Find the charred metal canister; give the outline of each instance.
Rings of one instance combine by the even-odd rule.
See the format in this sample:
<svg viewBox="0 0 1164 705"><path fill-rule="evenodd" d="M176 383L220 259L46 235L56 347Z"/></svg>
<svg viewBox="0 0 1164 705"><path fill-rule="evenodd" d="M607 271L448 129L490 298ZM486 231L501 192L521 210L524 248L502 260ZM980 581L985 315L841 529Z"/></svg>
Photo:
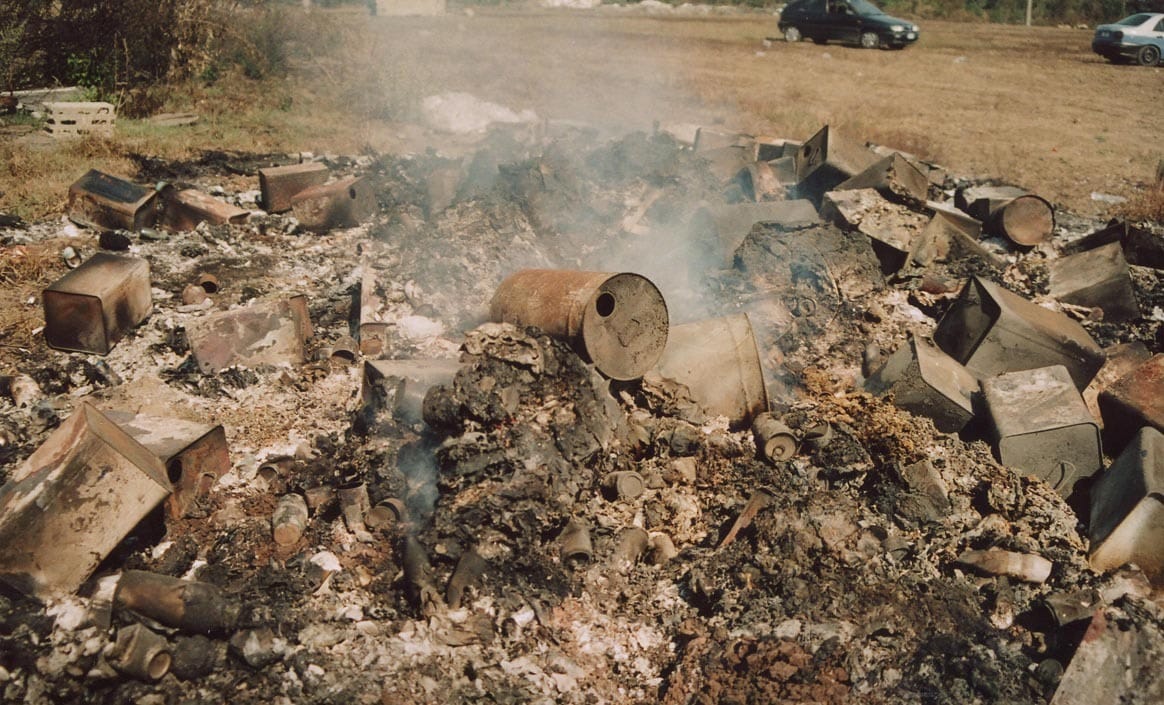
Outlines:
<svg viewBox="0 0 1164 705"><path fill-rule="evenodd" d="M650 559L653 564L658 565L663 565L678 556L679 552L669 535L661 533L657 533L650 538Z"/></svg>
<svg viewBox="0 0 1164 705"><path fill-rule="evenodd" d="M657 367L660 374L686 386L694 399L708 414L727 417L733 427L746 427L754 415L768 408L768 399L758 349L750 322L745 313L690 323L672 327Z"/></svg>
<svg viewBox="0 0 1164 705"><path fill-rule="evenodd" d="M42 296L45 315L45 339L50 347L62 350L106 355L124 334L148 317L152 310L152 298L149 262L145 259L96 253L81 266L58 279L45 289Z"/></svg>
<svg viewBox="0 0 1164 705"><path fill-rule="evenodd" d="M152 631L141 624L134 624L118 630L115 643L107 655L108 662L117 670L132 677L148 681L155 681L161 679L169 671L172 661L169 644L163 636Z"/></svg>
<svg viewBox="0 0 1164 705"><path fill-rule="evenodd" d="M669 321L666 303L656 286L643 276L631 273L609 273L530 269L514 273L500 284L491 302L491 320L526 326L536 326L551 335L565 338L605 376L618 380L638 379L658 362L667 342Z"/></svg>
<svg viewBox="0 0 1164 705"><path fill-rule="evenodd" d="M587 524L577 519L571 518L559 538L561 559L564 564L571 561L586 562L591 560L593 552L589 529Z"/></svg>
<svg viewBox="0 0 1164 705"><path fill-rule="evenodd" d="M361 482L338 488L337 495L345 523L351 531L361 530L365 528L364 518L370 506L370 500L365 483Z"/></svg>
<svg viewBox="0 0 1164 705"><path fill-rule="evenodd" d="M773 416L770 412L762 412L755 417L752 427L756 446L763 456L770 461L777 462L789 460L795 455L798 445L797 437L791 429Z"/></svg>
<svg viewBox="0 0 1164 705"><path fill-rule="evenodd" d="M1076 482L1094 474L1102 468L1103 457L1099 429L1064 366L1055 366L1004 374L984 380L982 386L987 409L993 426L996 452L1001 463L1023 473L1044 479L1064 497L1071 496Z"/></svg>
<svg viewBox="0 0 1164 705"><path fill-rule="evenodd" d="M1155 584L1164 580L1164 506L1164 434L1149 425L1140 430L1107 470L1101 474L1090 492L1090 564L1094 570L1105 571L1130 563L1137 564Z"/></svg>
<svg viewBox="0 0 1164 705"><path fill-rule="evenodd" d="M957 299L940 320L932 337L938 347L964 366L973 374L982 379L1005 373L1058 365L1065 366L1078 389L1084 389L1104 363L1104 352L1084 328L1064 314L1043 307L988 280L975 276L968 281Z"/></svg>
<svg viewBox="0 0 1164 705"><path fill-rule="evenodd" d="M122 573L114 594L113 603L116 609L131 611L154 620L166 626L190 632L215 632L232 628L237 621L241 606L226 597L217 586L206 582L186 580L144 571L130 570Z"/></svg>
<svg viewBox="0 0 1164 705"><path fill-rule="evenodd" d="M213 294L219 291L220 287L218 279L214 274L208 273L202 273L198 275L196 283L201 288L208 294Z"/></svg>

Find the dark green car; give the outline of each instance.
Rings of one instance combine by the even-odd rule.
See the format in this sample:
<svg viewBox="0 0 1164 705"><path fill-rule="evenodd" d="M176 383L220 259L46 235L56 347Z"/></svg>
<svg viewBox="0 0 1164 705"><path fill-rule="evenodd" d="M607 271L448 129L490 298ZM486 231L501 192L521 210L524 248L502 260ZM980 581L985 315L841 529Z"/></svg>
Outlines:
<svg viewBox="0 0 1164 705"><path fill-rule="evenodd" d="M793 0L782 11L778 26L786 41L793 42L808 38L817 43L832 41L856 44L866 48L903 48L919 39L919 29L917 25L901 19L889 16L867 0Z"/></svg>

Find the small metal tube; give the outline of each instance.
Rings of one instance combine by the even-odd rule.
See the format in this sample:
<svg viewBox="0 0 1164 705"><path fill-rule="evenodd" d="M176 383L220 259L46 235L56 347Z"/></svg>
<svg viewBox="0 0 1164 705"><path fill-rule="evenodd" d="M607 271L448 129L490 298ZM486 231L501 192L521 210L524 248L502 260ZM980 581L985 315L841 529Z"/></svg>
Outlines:
<svg viewBox="0 0 1164 705"><path fill-rule="evenodd" d="M364 519L370 505L370 500L365 482L337 489L337 494L345 523L350 531L357 532L366 530Z"/></svg>
<svg viewBox="0 0 1164 705"><path fill-rule="evenodd" d="M826 447L831 443L833 436L833 430L830 424L823 421L812 425L804 429L804 443L813 450L820 450Z"/></svg>
<svg viewBox="0 0 1164 705"><path fill-rule="evenodd" d="M614 565L620 572L626 572L633 566L646 551L650 541L648 533L640 527L628 527L620 532L614 555Z"/></svg>
<svg viewBox="0 0 1164 705"><path fill-rule="evenodd" d="M122 673L146 681L158 681L169 671L172 661L169 643L163 636L152 631L141 624L135 624L119 629L113 646L106 657L110 665Z"/></svg>
<svg viewBox="0 0 1164 705"><path fill-rule="evenodd" d="M450 609L459 609L466 589L474 586L484 572L487 566L485 559L474 550L471 549L463 553L450 579L446 589L446 602Z"/></svg>
<svg viewBox="0 0 1164 705"><path fill-rule="evenodd" d="M560 556L563 563L573 562L589 562L593 554L593 550L588 525L580 520L571 518L564 529L559 538L560 548Z"/></svg>
<svg viewBox="0 0 1164 705"><path fill-rule="evenodd" d="M369 528L376 528L387 527L391 525L405 523L408 519L406 505L402 500L393 497L380 501L365 514L365 525Z"/></svg>
<svg viewBox="0 0 1164 705"><path fill-rule="evenodd" d="M298 542L306 529L308 518L308 510L306 502L303 497L297 494L292 493L281 496L272 516L272 527L273 537L276 543L281 546L289 546Z"/></svg>
<svg viewBox="0 0 1164 705"><path fill-rule="evenodd" d="M182 304L190 306L200 304L209 298L207 293L202 287L192 284L184 287L181 294Z"/></svg>
<svg viewBox="0 0 1164 705"><path fill-rule="evenodd" d="M409 535L405 538L402 557L404 577L412 591L416 606L425 614L430 614L437 604L441 601L441 597L432 580L432 570L425 549L414 536Z"/></svg>
<svg viewBox="0 0 1164 705"><path fill-rule="evenodd" d="M651 562L656 565L662 565L677 557L679 552L668 534L658 533L651 536L650 545L651 550L650 555Z"/></svg>
<svg viewBox="0 0 1164 705"><path fill-rule="evenodd" d="M129 570L122 573L115 592L113 601L115 609L131 611L154 620L166 626L190 632L214 632L231 628L237 621L241 607L225 596L218 587L212 584L198 581L189 581L144 571Z"/></svg>
<svg viewBox="0 0 1164 705"><path fill-rule="evenodd" d="M635 471L616 471L604 476L603 485L613 496L623 500L633 499L642 495L645 489L645 481L641 474Z"/></svg>
<svg viewBox="0 0 1164 705"><path fill-rule="evenodd" d="M798 444L797 438L791 429L773 416L770 412L763 412L755 417L752 428L756 447L764 457L771 462L780 462L789 460L795 455Z"/></svg>
<svg viewBox="0 0 1164 705"><path fill-rule="evenodd" d="M201 288L208 294L214 294L220 289L219 282L216 276L210 273L202 273L198 275L197 281L197 285Z"/></svg>
<svg viewBox="0 0 1164 705"><path fill-rule="evenodd" d="M332 344L330 357L353 362L358 358L359 345L352 337L345 335L340 337Z"/></svg>

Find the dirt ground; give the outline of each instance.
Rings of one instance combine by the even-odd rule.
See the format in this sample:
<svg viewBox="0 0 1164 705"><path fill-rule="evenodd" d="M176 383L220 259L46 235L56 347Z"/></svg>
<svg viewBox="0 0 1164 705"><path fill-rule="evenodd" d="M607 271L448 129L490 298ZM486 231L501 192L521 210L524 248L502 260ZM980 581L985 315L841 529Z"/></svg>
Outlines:
<svg viewBox="0 0 1164 705"><path fill-rule="evenodd" d="M922 21L920 42L902 51L862 50L854 47L765 41L778 35L775 16L761 13L725 17L643 16L609 8L598 12L511 12L488 10L436 19L380 19L370 25L383 41L376 50L387 72L400 72L423 85L423 91L465 90L518 110L532 109L540 115L646 130L652 121L715 124L755 134L803 140L827 122L861 139L885 144L945 164L957 173L995 179L1033 190L1060 206L1081 214L1098 214L1110 206L1092 199L1092 193L1130 196L1152 181L1164 150L1159 141L1159 106L1164 99L1164 69L1111 65L1090 51L1091 30Z"/></svg>

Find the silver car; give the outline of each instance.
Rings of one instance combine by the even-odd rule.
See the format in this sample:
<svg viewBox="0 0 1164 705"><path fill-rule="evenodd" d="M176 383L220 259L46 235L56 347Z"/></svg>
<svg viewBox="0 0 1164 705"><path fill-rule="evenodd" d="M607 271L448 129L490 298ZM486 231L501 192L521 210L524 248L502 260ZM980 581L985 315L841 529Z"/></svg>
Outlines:
<svg viewBox="0 0 1164 705"><path fill-rule="evenodd" d="M1098 25L1092 41L1092 50L1112 62L1135 61L1141 65L1152 66L1160 64L1164 51L1164 13L1136 13L1113 24Z"/></svg>

